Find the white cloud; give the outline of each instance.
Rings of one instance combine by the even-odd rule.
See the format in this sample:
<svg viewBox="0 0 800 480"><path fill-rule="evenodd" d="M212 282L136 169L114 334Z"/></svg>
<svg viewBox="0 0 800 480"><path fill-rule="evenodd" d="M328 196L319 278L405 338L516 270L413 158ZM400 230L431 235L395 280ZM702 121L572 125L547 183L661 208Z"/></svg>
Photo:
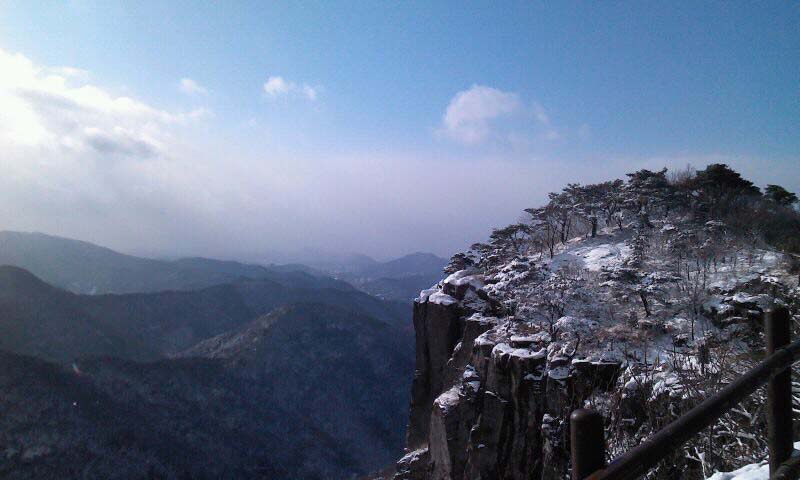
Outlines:
<svg viewBox="0 0 800 480"><path fill-rule="evenodd" d="M100 235L135 236L136 229L141 229L143 235L155 237L170 228L165 219L189 214L203 197L186 186L207 184L213 177L201 181L193 169L196 156L187 154L181 137L211 112L201 108L186 112L168 111L88 82L89 73L67 67L53 68L36 64L22 54L12 54L0 49L0 134L0 224L3 228L41 230L80 236L82 232Z"/></svg>
<svg viewBox="0 0 800 480"><path fill-rule="evenodd" d="M278 76L268 77L268 81L264 83L263 88L265 93L270 96L276 96L288 93L289 91L289 85L282 77Z"/></svg>
<svg viewBox="0 0 800 480"><path fill-rule="evenodd" d="M542 106L542 105L537 102L533 102L532 109L532 113L538 125L542 130L539 136L539 138L549 141L555 141L561 139L561 135L557 129L552 124L549 115Z"/></svg>
<svg viewBox="0 0 800 480"><path fill-rule="evenodd" d="M465 145L477 145L491 140L508 145L515 149L528 148L547 142L553 142L562 139L560 129L555 126L548 113L540 103L534 101L524 106L519 95L513 92L507 92L487 86L473 85L470 89L459 92L451 99L442 119L442 126L437 132Z"/></svg>
<svg viewBox="0 0 800 480"><path fill-rule="evenodd" d="M209 91L194 80L190 78L182 78L179 83L178 87L181 92L188 95L206 95Z"/></svg>
<svg viewBox="0 0 800 480"><path fill-rule="evenodd" d="M168 126L185 124L208 115L208 110L202 108L187 112L171 112L159 109L127 96L118 96L103 88L86 83L88 72L70 67L51 68L38 66L21 54L13 54L0 50L0 71L4 72L0 80L0 142L4 147L23 146L49 150L56 152L66 148L75 151L93 151L108 154L133 155L152 155L157 153L170 133Z"/></svg>
<svg viewBox="0 0 800 480"><path fill-rule="evenodd" d="M448 136L453 139L466 144L477 144L487 139L491 133L490 122L495 119L512 114L519 110L521 104L517 94L479 85L473 85L470 89L459 92L452 98L443 117L443 132Z"/></svg>
<svg viewBox="0 0 800 480"><path fill-rule="evenodd" d="M60 67L47 68L47 70L53 74L60 75L65 77L85 80L89 78L89 72L86 70L73 67L64 66Z"/></svg>
<svg viewBox="0 0 800 480"><path fill-rule="evenodd" d="M266 96L272 99L287 95L298 95L305 98L310 101L316 101L318 94L318 88L309 85L305 83L299 84L286 80L280 76L270 76L263 85L263 89Z"/></svg>

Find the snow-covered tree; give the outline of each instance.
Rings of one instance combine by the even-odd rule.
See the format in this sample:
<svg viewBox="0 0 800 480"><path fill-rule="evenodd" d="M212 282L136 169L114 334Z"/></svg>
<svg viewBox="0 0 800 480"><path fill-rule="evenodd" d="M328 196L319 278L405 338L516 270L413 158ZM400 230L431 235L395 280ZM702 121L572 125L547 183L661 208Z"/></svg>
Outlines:
<svg viewBox="0 0 800 480"><path fill-rule="evenodd" d="M528 240L530 236L531 230L531 226L521 223L516 223L502 228L494 229L490 236L490 243L496 250L508 253L512 256L516 256L524 253L529 244Z"/></svg>
<svg viewBox="0 0 800 480"><path fill-rule="evenodd" d="M715 219L723 218L727 214L738 204L760 195L760 190L749 181L744 178L725 164L711 164L706 169L698 171L693 180L694 192L703 211L707 214L708 218Z"/></svg>
<svg viewBox="0 0 800 480"><path fill-rule="evenodd" d="M788 191L781 186L769 184L765 189L765 197L769 200L779 205L787 207L791 206L798 202L798 198L796 194Z"/></svg>
<svg viewBox="0 0 800 480"><path fill-rule="evenodd" d="M476 263L474 256L470 252L464 253L460 252L453 255L444 269L444 273L450 274L473 267Z"/></svg>
<svg viewBox="0 0 800 480"><path fill-rule="evenodd" d="M539 315L546 320L552 334L554 323L560 318L570 313L570 307L575 308L589 298L589 294L586 279L581 276L579 272L573 269L564 268L547 275L540 283L532 283L524 296L522 312L531 312Z"/></svg>
<svg viewBox="0 0 800 480"><path fill-rule="evenodd" d="M654 313L653 306L653 301L659 299L664 292L667 285L677 280L677 275L653 268L649 264L647 253L649 246L649 233L641 227L626 243L630 248L630 255L619 265L603 269L600 275L604 281L603 285L611 288L617 298L625 299L635 296L639 298L645 313L645 317L649 317Z"/></svg>
<svg viewBox="0 0 800 480"><path fill-rule="evenodd" d="M539 208L529 208L524 211L530 215L530 221L529 225L532 238L548 250L550 258L553 258L556 246L559 240L559 231L560 222L554 208L542 207Z"/></svg>
<svg viewBox="0 0 800 480"><path fill-rule="evenodd" d="M674 189L669 183L666 176L667 168L655 172L645 169L626 174L629 178L624 188L623 201L624 207L638 218L638 226L652 228L651 216L658 211L668 212Z"/></svg>

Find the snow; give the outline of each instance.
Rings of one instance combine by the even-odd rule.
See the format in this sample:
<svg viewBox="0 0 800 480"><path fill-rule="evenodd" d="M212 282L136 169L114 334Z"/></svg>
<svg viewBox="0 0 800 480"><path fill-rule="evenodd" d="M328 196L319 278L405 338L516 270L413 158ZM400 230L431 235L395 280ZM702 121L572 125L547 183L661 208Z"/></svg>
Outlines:
<svg viewBox="0 0 800 480"><path fill-rule="evenodd" d="M476 338L472 344L476 347L480 347L493 346L497 344L497 332L493 329L485 332Z"/></svg>
<svg viewBox="0 0 800 480"><path fill-rule="evenodd" d="M476 370L471 365L467 365L464 372L462 376L462 383L464 387L469 389L473 392L477 392L480 387L480 378Z"/></svg>
<svg viewBox="0 0 800 480"><path fill-rule="evenodd" d="M421 291L419 296L414 301L418 303L423 303L427 302L442 305L451 305L460 301L442 290L445 286L458 288L465 286L469 287L465 293L462 301L470 306L475 310L479 310L483 307L484 303L474 292L484 287L484 276L469 270L462 270L450 275L440 282L428 289ZM453 293L454 289L448 289L449 293Z"/></svg>
<svg viewBox="0 0 800 480"><path fill-rule="evenodd" d="M680 381L677 375L670 371L663 371L653 374L653 378L654 382L651 396L654 398L662 394L668 394L673 392L680 387Z"/></svg>
<svg viewBox="0 0 800 480"><path fill-rule="evenodd" d="M446 277L443 283L458 286L469 285L477 290L484 286L484 277L471 270L461 270Z"/></svg>
<svg viewBox="0 0 800 480"><path fill-rule="evenodd" d="M554 327L559 330L570 331L588 334L592 328L595 328L599 325L597 321L586 319L578 319L571 316L565 316L560 318L555 322Z"/></svg>
<svg viewBox="0 0 800 480"><path fill-rule="evenodd" d="M458 302L455 298L442 292L438 291L430 295L427 300L431 303L442 305L451 305Z"/></svg>
<svg viewBox="0 0 800 480"><path fill-rule="evenodd" d="M707 478L707 480L769 480L769 467L767 461L762 461L762 462L746 465L732 472L715 472L712 476ZM794 456L799 452L796 451L800 449L800 442L795 442L794 447L795 451Z"/></svg>
<svg viewBox="0 0 800 480"><path fill-rule="evenodd" d="M537 341L542 336L538 335L513 335L509 338L512 344L524 344L529 345Z"/></svg>
<svg viewBox="0 0 800 480"><path fill-rule="evenodd" d="M545 348L539 349L535 351L528 348L515 348L506 343L498 343L494 348L492 352L492 356L499 356L505 354L517 357L531 359L542 359L546 357L547 353L547 349Z"/></svg>
<svg viewBox="0 0 800 480"><path fill-rule="evenodd" d="M460 401L462 396L473 394L479 391L481 385L479 376L477 372L471 365L467 365L463 374L461 383L457 384L441 394L434 400L434 406L440 410L445 415L453 408L457 406Z"/></svg>
<svg viewBox="0 0 800 480"><path fill-rule="evenodd" d="M621 243L610 245L601 245L584 252L583 254L584 268L590 271L600 271L603 267L608 267L621 261L629 249Z"/></svg>
<svg viewBox="0 0 800 480"><path fill-rule="evenodd" d="M620 264L630 254L630 247L626 246L624 241L609 243L607 238L599 237L592 239L588 239L583 242L576 245L570 245L563 251L552 258L549 263L551 269L556 270L567 264L573 264L580 268L593 272L598 272L605 268L610 268Z"/></svg>
<svg viewBox="0 0 800 480"><path fill-rule="evenodd" d="M412 451L403 456L397 463L403 465L407 465L413 463L417 461L428 452L428 446L421 448Z"/></svg>
<svg viewBox="0 0 800 480"><path fill-rule="evenodd" d="M763 309L767 308L773 303L773 297L765 294L757 295L750 295L742 292L738 292L734 295L723 299L724 302L743 305L744 304L754 304Z"/></svg>
<svg viewBox="0 0 800 480"><path fill-rule="evenodd" d="M768 480L769 476L769 466L765 461L758 464L751 464L729 473L718 472L707 479L709 480Z"/></svg>
<svg viewBox="0 0 800 480"><path fill-rule="evenodd" d="M438 396L434 402L435 407L439 408L445 414L459 403L460 399L460 386L456 385Z"/></svg>
<svg viewBox="0 0 800 480"><path fill-rule="evenodd" d="M439 291L438 285L429 289L423 290L421 291L419 297L415 298L415 302L419 303L423 303L427 301L428 301L429 297L435 293Z"/></svg>
<svg viewBox="0 0 800 480"><path fill-rule="evenodd" d="M444 293L437 287L421 291L419 296L414 301L418 303L423 303L427 302L442 305L451 305L458 302L457 300L451 296Z"/></svg>

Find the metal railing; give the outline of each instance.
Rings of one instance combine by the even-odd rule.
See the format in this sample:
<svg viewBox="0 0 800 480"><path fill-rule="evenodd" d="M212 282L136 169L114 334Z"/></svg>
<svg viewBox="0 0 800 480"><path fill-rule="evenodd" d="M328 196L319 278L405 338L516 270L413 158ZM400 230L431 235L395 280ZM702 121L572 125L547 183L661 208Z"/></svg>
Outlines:
<svg viewBox="0 0 800 480"><path fill-rule="evenodd" d="M800 476L800 457L792 457L793 445L791 366L796 360L800 360L800 340L791 343L791 317L787 308L781 307L765 313L766 358L746 373L647 439L636 447L605 464L605 444L603 418L598 412L586 409L575 410L570 417L572 480L634 480L644 475L669 454L716 421L724 414L767 382L767 420L770 480L797 480Z"/></svg>

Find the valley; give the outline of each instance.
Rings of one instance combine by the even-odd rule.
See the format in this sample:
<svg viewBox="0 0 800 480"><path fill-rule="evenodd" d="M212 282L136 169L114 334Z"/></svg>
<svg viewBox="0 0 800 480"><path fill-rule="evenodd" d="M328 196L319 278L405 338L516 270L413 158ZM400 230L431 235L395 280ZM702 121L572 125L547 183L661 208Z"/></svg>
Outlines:
<svg viewBox="0 0 800 480"><path fill-rule="evenodd" d="M167 262L130 257L83 242L40 235L0 232L0 258L31 268L80 292L55 287L20 266L0 266L0 410L0 445L5 445L6 456L0 465L4 478L16 479L89 477L94 478L328 478L367 473L391 462L402 450L410 381L413 374L413 332L407 302L381 299L317 271L296 266L268 267L196 258ZM8 239L22 236L32 241L20 251ZM125 293L98 293L98 284L110 291L144 290ZM154 285L170 288L153 292ZM134 272L140 281L125 277Z"/></svg>

